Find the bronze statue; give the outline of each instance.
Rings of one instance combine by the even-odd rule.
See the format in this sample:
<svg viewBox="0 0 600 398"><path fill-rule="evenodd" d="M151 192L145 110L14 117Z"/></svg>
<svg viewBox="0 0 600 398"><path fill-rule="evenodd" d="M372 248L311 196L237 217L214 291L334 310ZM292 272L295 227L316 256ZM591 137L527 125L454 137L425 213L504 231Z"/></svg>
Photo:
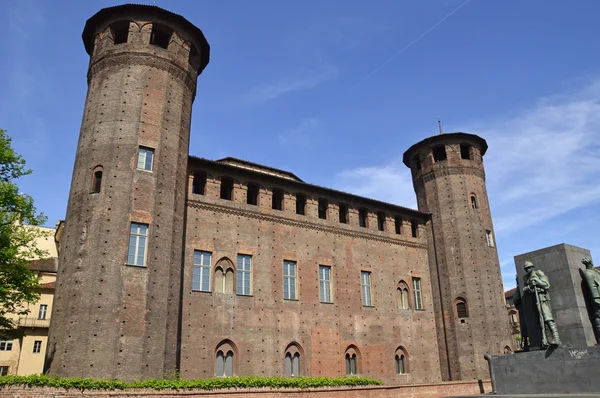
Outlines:
<svg viewBox="0 0 600 398"><path fill-rule="evenodd" d="M592 301L592 306L591 310L593 317L594 330L597 336L600 336L600 271L595 269L591 258L585 257L581 262L585 265L586 269L583 273L584 280Z"/></svg>
<svg viewBox="0 0 600 398"><path fill-rule="evenodd" d="M535 270L534 265L527 260L524 264L525 273L523 295L534 295L534 300L536 304L537 314L539 318L539 323L542 333L542 346L548 347L548 339L546 335L546 326L550 330L552 343L554 345L561 345L557 328L553 318L550 301L550 296L548 291L550 287L550 283L546 275L540 270Z"/></svg>

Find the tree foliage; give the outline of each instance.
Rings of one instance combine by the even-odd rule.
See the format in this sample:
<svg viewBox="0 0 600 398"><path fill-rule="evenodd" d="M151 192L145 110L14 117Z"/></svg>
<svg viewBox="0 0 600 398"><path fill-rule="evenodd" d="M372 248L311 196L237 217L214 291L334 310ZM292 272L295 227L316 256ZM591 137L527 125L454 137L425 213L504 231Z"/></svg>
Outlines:
<svg viewBox="0 0 600 398"><path fill-rule="evenodd" d="M4 130L0 130L0 340L13 338L19 335L16 318L9 315L23 316L28 313L27 304L36 302L39 298L39 279L36 274L29 269L28 264L31 259L44 257L48 254L36 247L36 239L45 235L40 229L30 227L42 225L46 219L42 213L37 213L32 196L19 192L16 180L33 172L26 167L26 161L11 148L11 140Z"/></svg>

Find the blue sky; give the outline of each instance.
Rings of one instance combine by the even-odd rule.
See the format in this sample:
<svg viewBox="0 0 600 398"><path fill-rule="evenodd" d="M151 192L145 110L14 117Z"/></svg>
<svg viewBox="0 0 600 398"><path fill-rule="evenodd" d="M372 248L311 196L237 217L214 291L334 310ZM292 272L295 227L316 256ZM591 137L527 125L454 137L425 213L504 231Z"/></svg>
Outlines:
<svg viewBox="0 0 600 398"><path fill-rule="evenodd" d="M600 2L596 0L517 0L311 1L227 1L157 0L155 4L180 14L202 29L211 45L211 61L199 81L192 122L190 154L215 159L229 155L291 171L306 181L416 208L409 170L401 162L402 153L416 141L437 133L437 116L441 117L445 131L465 131L483 136L491 146L485 158L489 194L505 288L514 286L514 255L564 242L600 252L600 54L598 50ZM64 217L85 95L88 58L80 38L86 19L102 8L120 3L113 1L22 0L0 2L0 21L5 37L0 43L0 127L9 130L14 145L35 172L21 181L20 189L35 198L38 209L48 215L48 226Z"/></svg>

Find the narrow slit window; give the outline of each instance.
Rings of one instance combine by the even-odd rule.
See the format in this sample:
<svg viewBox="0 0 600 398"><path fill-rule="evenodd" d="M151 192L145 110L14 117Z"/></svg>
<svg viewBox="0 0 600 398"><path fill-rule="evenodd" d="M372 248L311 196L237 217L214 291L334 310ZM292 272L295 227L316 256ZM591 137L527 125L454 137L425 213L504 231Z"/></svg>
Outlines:
<svg viewBox="0 0 600 398"><path fill-rule="evenodd" d="M433 148L433 153L434 161L436 162L443 161L447 160L446 150L445 146L439 146Z"/></svg>
<svg viewBox="0 0 600 398"><path fill-rule="evenodd" d="M418 222L415 220L411 220L411 229L412 237L416 238L417 236L418 238Z"/></svg>
<svg viewBox="0 0 600 398"><path fill-rule="evenodd" d="M327 219L328 200L322 198L318 200L318 217L322 219Z"/></svg>
<svg viewBox="0 0 600 398"><path fill-rule="evenodd" d="M135 223L131 223L130 228L130 233L128 251L127 264L137 266L146 266L146 259L148 228L148 224Z"/></svg>
<svg viewBox="0 0 600 398"><path fill-rule="evenodd" d="M401 234L402 232L402 224L403 220L401 216L395 216L395 233L397 234Z"/></svg>
<svg viewBox="0 0 600 398"><path fill-rule="evenodd" d="M348 206L345 204L339 204L339 222L342 223L346 224L348 221Z"/></svg>
<svg viewBox="0 0 600 398"><path fill-rule="evenodd" d="M258 204L259 190L259 186L258 185L253 183L249 183L247 187L247 204L257 206Z"/></svg>
<svg viewBox="0 0 600 398"><path fill-rule="evenodd" d="M491 230L486 230L486 237L487 245L490 247L494 247L494 241L493 237L492 232Z"/></svg>
<svg viewBox="0 0 600 398"><path fill-rule="evenodd" d="M41 304L39 309L38 318L40 320L44 320L46 319L47 311L47 304Z"/></svg>
<svg viewBox="0 0 600 398"><path fill-rule="evenodd" d="M421 289L421 278L413 278L412 282L413 282L414 305L414 309L417 310L423 310L422 296Z"/></svg>
<svg viewBox="0 0 600 398"><path fill-rule="evenodd" d="M461 144L460 147L461 159L468 160L472 159L471 158L471 156L470 145L465 144Z"/></svg>
<svg viewBox="0 0 600 398"><path fill-rule="evenodd" d="M478 207L477 200L475 195L471 195L470 199L471 201L471 205L472 209L477 209Z"/></svg>
<svg viewBox="0 0 600 398"><path fill-rule="evenodd" d="M385 231L385 225L386 217L385 213L381 212L378 212L377 214L378 230L381 231Z"/></svg>
<svg viewBox="0 0 600 398"><path fill-rule="evenodd" d="M229 200L233 200L233 188L234 184L232 179L228 177L222 177L221 179L220 196L221 199Z"/></svg>
<svg viewBox="0 0 600 398"><path fill-rule="evenodd" d="M368 211L367 209L362 208L360 209L359 210L359 227L367 228Z"/></svg>
<svg viewBox="0 0 600 398"><path fill-rule="evenodd" d="M296 214L303 215L307 214L306 213L306 196L302 194L297 194L296 197Z"/></svg>
<svg viewBox="0 0 600 398"><path fill-rule="evenodd" d="M283 204L284 194L283 190L278 188L274 188L272 192L272 209L277 210L283 210Z"/></svg>
<svg viewBox="0 0 600 398"><path fill-rule="evenodd" d="M468 318L468 311L467 306L465 301L458 301L456 305L456 307L457 315L459 319Z"/></svg>
<svg viewBox="0 0 600 398"><path fill-rule="evenodd" d="M101 166L99 166L94 169L93 175L92 188L92 193L100 193L101 189L102 183L103 170Z"/></svg>
<svg viewBox="0 0 600 398"><path fill-rule="evenodd" d="M331 288L331 266L325 266L319 265L319 276L320 298L321 303L332 303Z"/></svg>
<svg viewBox="0 0 600 398"><path fill-rule="evenodd" d="M297 300L296 289L296 261L284 261L283 266L283 278L284 282L283 291L285 300Z"/></svg>
<svg viewBox="0 0 600 398"><path fill-rule="evenodd" d="M372 297L371 277L371 273L366 271L361 271L361 289L363 306L369 307L373 306Z"/></svg>
<svg viewBox="0 0 600 398"><path fill-rule="evenodd" d="M150 44L166 49L168 48L169 44L173 31L166 27L158 24L154 24L152 28L150 39Z"/></svg>
<svg viewBox="0 0 600 398"><path fill-rule="evenodd" d="M196 194L205 195L207 176L205 172L196 172L194 173L192 190L193 194Z"/></svg>

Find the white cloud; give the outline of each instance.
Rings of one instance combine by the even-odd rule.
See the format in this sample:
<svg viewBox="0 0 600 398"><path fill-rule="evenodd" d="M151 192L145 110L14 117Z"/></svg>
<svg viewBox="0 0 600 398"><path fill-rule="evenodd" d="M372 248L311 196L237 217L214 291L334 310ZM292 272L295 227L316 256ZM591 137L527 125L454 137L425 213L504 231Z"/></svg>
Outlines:
<svg viewBox="0 0 600 398"><path fill-rule="evenodd" d="M305 147L309 146L311 142L311 133L315 131L319 127L320 121L318 118L311 117L302 119L298 125L293 128L279 134L278 135L278 140L280 144L284 146Z"/></svg>
<svg viewBox="0 0 600 398"><path fill-rule="evenodd" d="M302 77L281 79L274 82L252 88L248 93L243 96L244 101L250 103L262 102L275 99L283 95L296 91L310 89L315 87L335 77L338 73L338 69L330 65L325 65L322 70Z"/></svg>

